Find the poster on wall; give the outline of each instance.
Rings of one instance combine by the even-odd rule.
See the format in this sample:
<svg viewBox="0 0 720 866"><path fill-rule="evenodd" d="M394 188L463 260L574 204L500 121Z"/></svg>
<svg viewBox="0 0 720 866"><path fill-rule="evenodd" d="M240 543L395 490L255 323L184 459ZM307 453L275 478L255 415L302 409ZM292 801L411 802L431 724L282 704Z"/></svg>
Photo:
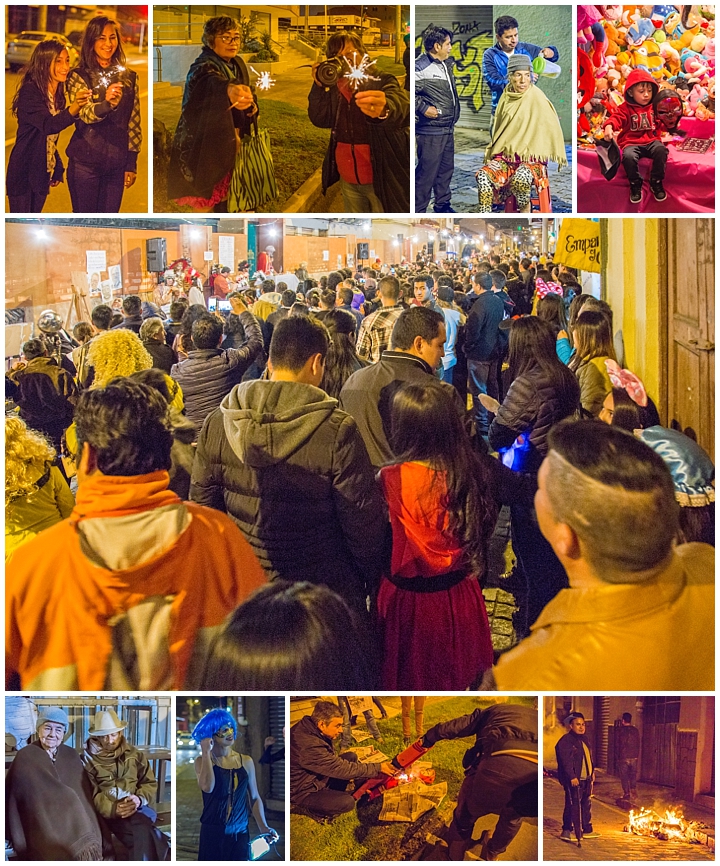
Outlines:
<svg viewBox="0 0 720 866"><path fill-rule="evenodd" d="M86 276L88 290L91 295L99 295L101 291L101 284L102 280L101 275L97 270L93 272L88 272Z"/></svg>
<svg viewBox="0 0 720 866"><path fill-rule="evenodd" d="M107 270L106 252L103 250L86 250L87 273L99 272L103 272Z"/></svg>
<svg viewBox="0 0 720 866"><path fill-rule="evenodd" d="M120 265L113 265L108 268L108 272L109 282L111 290L122 290L122 274Z"/></svg>
<svg viewBox="0 0 720 866"><path fill-rule="evenodd" d="M355 261L355 259L354 254L348 253L346 259L347 263L346 266L351 268L354 267Z"/></svg>
<svg viewBox="0 0 720 866"><path fill-rule="evenodd" d="M220 266L226 266L233 270L234 270L234 236L219 236L219 248L218 261Z"/></svg>

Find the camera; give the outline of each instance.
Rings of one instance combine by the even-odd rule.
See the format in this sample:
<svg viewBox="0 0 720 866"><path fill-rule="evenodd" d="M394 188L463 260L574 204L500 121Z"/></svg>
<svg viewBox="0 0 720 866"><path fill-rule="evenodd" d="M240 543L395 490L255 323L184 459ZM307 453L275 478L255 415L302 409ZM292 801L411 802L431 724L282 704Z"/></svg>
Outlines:
<svg viewBox="0 0 720 866"><path fill-rule="evenodd" d="M320 63L315 70L315 75L317 82L323 86L328 87L336 85L339 79L344 73L344 67L343 60L337 57L333 57Z"/></svg>

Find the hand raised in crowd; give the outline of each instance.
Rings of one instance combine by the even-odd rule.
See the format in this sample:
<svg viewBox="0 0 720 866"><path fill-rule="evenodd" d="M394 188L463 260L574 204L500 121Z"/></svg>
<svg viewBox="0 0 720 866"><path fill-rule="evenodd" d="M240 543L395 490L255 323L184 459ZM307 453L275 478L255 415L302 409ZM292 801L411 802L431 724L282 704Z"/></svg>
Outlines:
<svg viewBox="0 0 720 866"><path fill-rule="evenodd" d="M232 107L241 110L245 110L254 106L253 95L251 90L248 86L239 84L230 84L227 88L227 93Z"/></svg>
<svg viewBox="0 0 720 866"><path fill-rule="evenodd" d="M384 91L380 90L359 91L355 96L355 100L362 113L371 118L377 118L386 111L387 101Z"/></svg>
<svg viewBox="0 0 720 866"><path fill-rule="evenodd" d="M273 736L269 736L265 738L264 743L264 748L266 749L271 746L275 744L276 740Z"/></svg>
<svg viewBox="0 0 720 866"><path fill-rule="evenodd" d="M123 85L118 82L114 82L107 87L105 98L114 108L118 106L122 98Z"/></svg>
<svg viewBox="0 0 720 866"><path fill-rule="evenodd" d="M73 100L68 108L69 113L73 116L77 117L81 108L88 104L92 97L92 91L86 88L82 88L77 91Z"/></svg>

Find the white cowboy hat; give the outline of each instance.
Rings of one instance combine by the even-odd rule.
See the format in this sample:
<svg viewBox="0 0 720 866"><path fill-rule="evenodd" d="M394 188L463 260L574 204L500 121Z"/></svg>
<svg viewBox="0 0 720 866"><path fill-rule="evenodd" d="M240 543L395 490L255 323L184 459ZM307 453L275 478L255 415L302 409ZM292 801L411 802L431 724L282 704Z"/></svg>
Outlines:
<svg viewBox="0 0 720 866"><path fill-rule="evenodd" d="M127 727L127 723L121 721L115 711L111 709L109 710L102 710L96 712L93 726L88 730L88 735L100 737L106 735L119 732Z"/></svg>

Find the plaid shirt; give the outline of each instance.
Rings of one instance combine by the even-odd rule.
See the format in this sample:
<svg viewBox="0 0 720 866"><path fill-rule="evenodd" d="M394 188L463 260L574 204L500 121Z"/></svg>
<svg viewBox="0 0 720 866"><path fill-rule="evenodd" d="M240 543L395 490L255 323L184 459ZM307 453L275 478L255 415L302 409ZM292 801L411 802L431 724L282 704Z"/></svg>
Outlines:
<svg viewBox="0 0 720 866"><path fill-rule="evenodd" d="M361 323L357 341L357 353L361 359L374 363L380 360L382 353L388 348L395 323L405 308L399 303L389 307L383 307L366 317Z"/></svg>
<svg viewBox="0 0 720 866"><path fill-rule="evenodd" d="M142 144L142 131L139 86L139 76L135 74L135 90L133 107L128 126L128 133L129 137L128 150L136 153L140 152ZM107 114L107 112L98 116L95 109L105 103L94 103L90 102L80 109L78 117L88 125L102 121ZM68 96L68 104L72 103L75 99L77 91L89 87L79 74L71 72L67 80L66 89Z"/></svg>

